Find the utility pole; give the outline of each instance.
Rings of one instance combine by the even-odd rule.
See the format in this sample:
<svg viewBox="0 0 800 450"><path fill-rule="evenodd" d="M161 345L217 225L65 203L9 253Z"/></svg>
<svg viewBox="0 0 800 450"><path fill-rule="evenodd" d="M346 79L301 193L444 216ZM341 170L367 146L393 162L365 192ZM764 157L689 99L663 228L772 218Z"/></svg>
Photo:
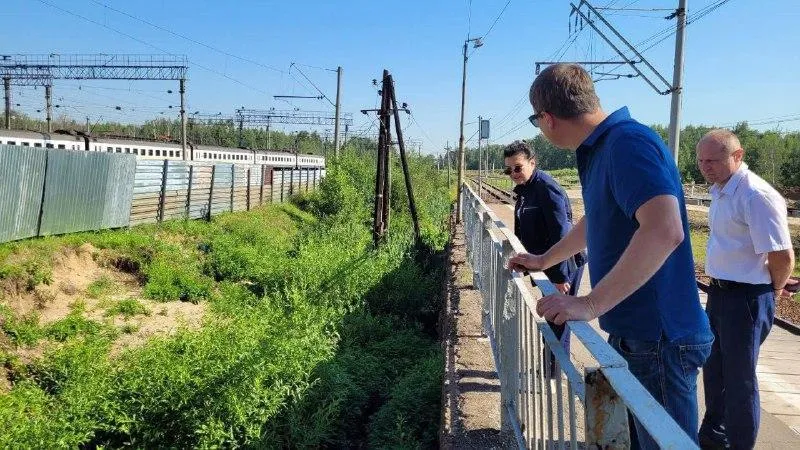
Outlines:
<svg viewBox="0 0 800 450"><path fill-rule="evenodd" d="M449 145L449 141L447 141L446 150L447 175L448 185L448 191L451 187L451 148Z"/></svg>
<svg viewBox="0 0 800 450"><path fill-rule="evenodd" d="M481 129L482 117L478 115L478 125L479 129L478 138L478 198L481 198L482 192L482 159L481 136Z"/></svg>
<svg viewBox="0 0 800 450"><path fill-rule="evenodd" d="M684 57L683 59L685 35L687 0L679 0L679 5L676 13L678 22L676 31L675 52L674 68L671 99L671 109L668 142L671 152L676 162L678 161L680 138L680 125L683 70Z"/></svg>
<svg viewBox="0 0 800 450"><path fill-rule="evenodd" d="M339 152L339 141L340 119L340 104L341 88L342 70L341 66L337 66L337 88L335 110L334 142L334 155L338 160Z"/></svg>
<svg viewBox="0 0 800 450"><path fill-rule="evenodd" d="M185 78L181 78L179 81L180 107L181 123L181 136L182 158L184 161L188 160L187 149L187 125L185 105Z"/></svg>
<svg viewBox="0 0 800 450"><path fill-rule="evenodd" d="M5 105L5 128L10 131L11 128L11 77L4 77Z"/></svg>
<svg viewBox="0 0 800 450"><path fill-rule="evenodd" d="M458 179L456 209L456 223L461 223L461 212L462 208L461 201L461 196L464 180L465 161L464 136L465 93L466 89L466 70L468 58L467 51L469 42L473 42L474 48L477 48L483 45L481 38L468 39L464 40L463 51L462 84L461 101L460 128L458 158Z"/></svg>
<svg viewBox="0 0 800 450"><path fill-rule="evenodd" d="M52 85L48 83L45 87L46 111L47 132L52 134Z"/></svg>
<svg viewBox="0 0 800 450"><path fill-rule="evenodd" d="M461 202L462 192L462 185L464 181L464 165L465 161L464 148L464 124L465 102L466 77L467 55L467 41L465 41L463 48L462 88L461 98L460 128L458 158L458 173L456 207L456 223L460 224L462 220L461 217L462 206Z"/></svg>

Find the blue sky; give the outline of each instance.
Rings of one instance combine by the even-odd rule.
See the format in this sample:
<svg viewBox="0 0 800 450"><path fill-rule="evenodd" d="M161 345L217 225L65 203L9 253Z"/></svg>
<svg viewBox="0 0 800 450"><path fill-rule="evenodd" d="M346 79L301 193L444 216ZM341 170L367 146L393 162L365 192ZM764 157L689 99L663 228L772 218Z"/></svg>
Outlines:
<svg viewBox="0 0 800 450"><path fill-rule="evenodd" d="M317 110L332 110L325 100L274 101L273 94L315 95L314 89L290 63L294 62L331 100L335 97L336 74L319 68L344 67L342 109L353 114L353 132L375 132L373 117L362 116L359 109L376 107L378 98L371 82L386 68L394 75L399 100L409 103L414 119L403 117L405 135L421 143L423 152L439 154L447 141L454 147L458 139L462 45L469 30L471 37L484 36L508 0L470 0L382 2L376 1L296 1L73 0L4 0L0 13L0 53L169 53L187 55L190 61L187 102L189 111L231 114L236 107ZM794 0L730 1L687 28L683 124L726 124L787 116L800 118L800 60L797 49L800 42L800 2ZM525 121L531 110L524 97L534 76L534 62L560 56L563 61L588 59L610 60L614 52L588 27L572 39L568 32L569 0L512 0L484 42L469 58L466 121L475 122L479 114L492 120L492 142L503 143L537 134ZM61 80L54 85L55 102L73 117L136 122L163 115L176 116L178 102L176 82L114 82ZM634 116L646 124L669 122L669 96L659 96L639 78L598 82L597 89L606 111L628 104ZM639 42L670 25L663 11L608 11L608 18L631 42ZM668 80L672 79L674 36L644 54ZM675 7L677 0L595 0L594 5L646 9ZM42 90L14 87L14 102L31 115L44 104ZM102 6L109 6L231 54L261 63L255 65L190 42ZM800 120L764 124L761 128L800 129ZM689 0L689 14L713 3L717 0ZM478 125L469 123L465 135L471 137ZM571 43L562 53L555 53L565 42ZM108 28L136 37L141 43ZM71 14L79 14L97 23L92 23Z"/></svg>

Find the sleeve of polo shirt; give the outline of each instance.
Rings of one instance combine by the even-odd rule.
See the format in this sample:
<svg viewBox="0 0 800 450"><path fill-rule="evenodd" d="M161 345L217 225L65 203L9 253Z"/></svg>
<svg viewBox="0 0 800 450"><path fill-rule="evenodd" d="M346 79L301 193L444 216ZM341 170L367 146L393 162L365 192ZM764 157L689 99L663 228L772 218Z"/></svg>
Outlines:
<svg viewBox="0 0 800 450"><path fill-rule="evenodd" d="M756 191L750 197L747 203L746 216L751 238L756 254L761 254L775 251L786 250L792 247L788 224L786 205L783 199L771 193Z"/></svg>
<svg viewBox="0 0 800 450"><path fill-rule="evenodd" d="M676 195L674 176L669 166L674 162L665 160L665 155L658 146L644 135L632 133L616 139L610 151L610 180L612 193L618 205L630 219L634 218L637 210L646 202L657 196L664 195Z"/></svg>

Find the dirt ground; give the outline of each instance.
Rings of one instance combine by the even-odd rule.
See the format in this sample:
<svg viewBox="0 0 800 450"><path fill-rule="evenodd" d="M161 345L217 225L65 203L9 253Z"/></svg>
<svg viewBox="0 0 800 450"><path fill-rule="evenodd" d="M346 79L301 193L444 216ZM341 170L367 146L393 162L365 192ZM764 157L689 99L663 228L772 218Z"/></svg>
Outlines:
<svg viewBox="0 0 800 450"><path fill-rule="evenodd" d="M455 227L449 254L450 270L445 288L447 301L442 316L442 334L447 357L443 400L442 423L440 447L450 449L483 449L508 448L512 446L513 436L500 430L500 386L488 340L482 333L482 301L479 292L473 288L471 271L466 261L463 230L460 225Z"/></svg>
<svg viewBox="0 0 800 450"><path fill-rule="evenodd" d="M88 243L75 249L65 248L53 256L51 281L47 284L40 284L30 290L9 280L0 280L0 303L8 306L16 318L34 317L41 328L65 318L74 311L80 310L83 317L116 328L119 332L111 347L111 354L115 355L124 349L139 346L154 336L170 335L183 326L192 329L201 327L206 305L181 302L156 302L143 298L141 281L135 275L121 271L103 263L103 251L95 248ZM6 351L18 356L22 362L29 362L39 357L55 343L44 339L32 347L10 348L9 343L0 343ZM122 315L109 313L120 300L135 299L147 311L127 318ZM108 289L100 295L91 295L92 286L102 279Z"/></svg>

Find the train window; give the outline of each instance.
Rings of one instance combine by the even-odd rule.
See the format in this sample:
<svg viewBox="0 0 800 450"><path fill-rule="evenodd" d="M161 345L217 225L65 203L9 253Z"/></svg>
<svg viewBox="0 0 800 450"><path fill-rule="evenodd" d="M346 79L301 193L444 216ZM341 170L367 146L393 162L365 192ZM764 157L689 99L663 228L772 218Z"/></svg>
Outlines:
<svg viewBox="0 0 800 450"><path fill-rule="evenodd" d="M156 149L155 152L155 156L161 156L161 151L160 149Z"/></svg>
<svg viewBox="0 0 800 450"><path fill-rule="evenodd" d="M207 153L205 152L203 152L202 155L203 158L207 158Z"/></svg>
<svg viewBox="0 0 800 450"><path fill-rule="evenodd" d="M152 149L148 149L147 152L147 156L153 156L153 151Z"/></svg>
<svg viewBox="0 0 800 450"><path fill-rule="evenodd" d="M58 144L57 148L60 149L66 149L66 148L65 144Z"/></svg>
<svg viewBox="0 0 800 450"><path fill-rule="evenodd" d="M170 157L174 157L174 151L170 150L169 152L168 150L168 156Z"/></svg>
<svg viewBox="0 0 800 450"><path fill-rule="evenodd" d="M40 143L34 143L34 147L42 147L42 144Z"/></svg>
<svg viewBox="0 0 800 450"><path fill-rule="evenodd" d="M16 142L14 141L9 141L8 140L7 145L16 145Z"/></svg>
<svg viewBox="0 0 800 450"><path fill-rule="evenodd" d="M54 145L50 143L47 143L45 144L46 148L52 148L50 149L54 148Z"/></svg>
<svg viewBox="0 0 800 450"><path fill-rule="evenodd" d="M179 158L181 157L182 153L181 151L175 151L175 156Z"/></svg>
<svg viewBox="0 0 800 450"><path fill-rule="evenodd" d="M24 146L30 146L30 143L28 142L21 142L21 145Z"/></svg>

